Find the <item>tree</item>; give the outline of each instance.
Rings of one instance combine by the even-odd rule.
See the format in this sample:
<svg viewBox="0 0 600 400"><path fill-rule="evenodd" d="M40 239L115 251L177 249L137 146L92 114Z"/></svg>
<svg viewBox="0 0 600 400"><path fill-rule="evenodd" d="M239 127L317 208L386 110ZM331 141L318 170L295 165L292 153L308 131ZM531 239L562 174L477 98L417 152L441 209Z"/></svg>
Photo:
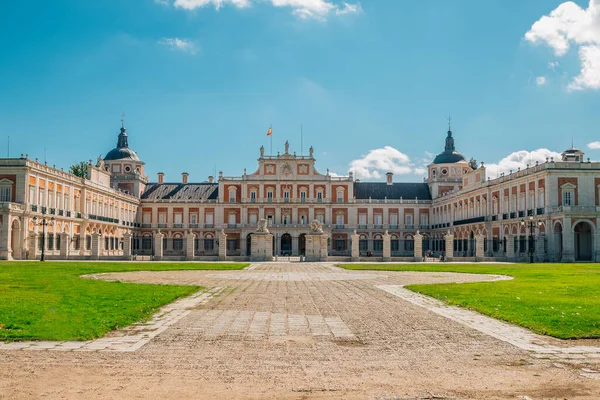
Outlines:
<svg viewBox="0 0 600 400"><path fill-rule="evenodd" d="M83 161L80 162L80 163L72 165L70 168L70 173L71 173L76 176L83 178L87 178L88 164L87 162Z"/></svg>

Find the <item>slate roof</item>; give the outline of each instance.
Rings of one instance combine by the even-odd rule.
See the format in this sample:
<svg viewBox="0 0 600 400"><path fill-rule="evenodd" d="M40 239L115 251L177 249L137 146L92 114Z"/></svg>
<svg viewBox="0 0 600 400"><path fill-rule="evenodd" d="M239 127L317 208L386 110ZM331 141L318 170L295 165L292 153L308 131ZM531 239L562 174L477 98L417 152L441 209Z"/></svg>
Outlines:
<svg viewBox="0 0 600 400"><path fill-rule="evenodd" d="M386 198L389 200L399 200L400 198L414 200L416 197L419 200L431 200L432 198L428 183L394 183L390 186L385 182L354 182L354 194L357 199L373 199L382 200Z"/></svg>
<svg viewBox="0 0 600 400"><path fill-rule="evenodd" d="M141 197L143 199L148 200L199 201L214 200L218 199L218 183L193 183L189 184L173 183L165 183L161 184L155 183L149 183Z"/></svg>

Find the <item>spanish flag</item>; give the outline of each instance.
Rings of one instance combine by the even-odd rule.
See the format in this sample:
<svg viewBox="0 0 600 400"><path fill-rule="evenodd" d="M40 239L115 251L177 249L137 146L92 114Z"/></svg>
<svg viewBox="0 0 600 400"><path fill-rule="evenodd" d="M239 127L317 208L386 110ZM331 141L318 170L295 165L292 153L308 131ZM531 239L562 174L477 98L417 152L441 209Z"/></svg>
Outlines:
<svg viewBox="0 0 600 400"><path fill-rule="evenodd" d="M272 128L270 127L267 132L267 136L273 135L272 134Z"/></svg>

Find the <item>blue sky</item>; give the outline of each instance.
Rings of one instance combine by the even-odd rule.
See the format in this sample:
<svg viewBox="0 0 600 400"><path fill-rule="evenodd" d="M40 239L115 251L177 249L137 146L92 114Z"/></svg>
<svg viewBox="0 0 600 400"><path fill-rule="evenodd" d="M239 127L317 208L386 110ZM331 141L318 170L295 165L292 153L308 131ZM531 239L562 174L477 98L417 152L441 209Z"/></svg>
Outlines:
<svg viewBox="0 0 600 400"><path fill-rule="evenodd" d="M172 0L99 1L57 0L2 3L0 12L0 154L6 155L6 137L11 136L11 156L26 153L43 161L45 148L49 165L66 168L77 160L95 159L115 146L122 112L126 114L130 146L147 162L147 173L153 181L158 171L166 172L168 180L179 180L181 171L189 172L192 181L202 181L216 169L227 175L241 175L244 167L253 172L261 144L270 152L266 130L272 123L274 152L283 150L284 140L290 140L291 150L300 153L300 124L304 129L304 154L313 144L318 168L341 174L357 169L362 177L377 180L388 170L395 171L397 181L420 181L430 156L443 150L448 114L452 114L452 127L459 152L496 167L493 172L569 148L571 139L593 159L599 159L600 92L600 0L581 1L565 6L561 0L431 0L362 0ZM580 38L560 27L561 19L569 12L579 17L571 32L587 31L588 35ZM558 7L559 13L542 20Z"/></svg>

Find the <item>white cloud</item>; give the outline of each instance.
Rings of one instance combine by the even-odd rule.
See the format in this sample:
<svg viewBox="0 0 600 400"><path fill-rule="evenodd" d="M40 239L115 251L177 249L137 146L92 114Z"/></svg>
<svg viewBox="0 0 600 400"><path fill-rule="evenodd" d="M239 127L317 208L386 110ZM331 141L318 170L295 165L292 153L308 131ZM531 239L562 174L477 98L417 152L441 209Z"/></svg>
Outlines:
<svg viewBox="0 0 600 400"><path fill-rule="evenodd" d="M600 46L596 45L597 46L582 46L579 51L579 55L582 63L582 69L579 75L575 77L568 87L571 90L583 90L587 88L594 89L600 89Z"/></svg>
<svg viewBox="0 0 600 400"><path fill-rule="evenodd" d="M552 70L556 70L560 65L558 61L552 61L548 63L548 68Z"/></svg>
<svg viewBox="0 0 600 400"><path fill-rule="evenodd" d="M507 174L511 171L516 172L518 168L525 169L527 165L534 166L536 161L540 163L546 162L546 158L554 157L554 160L557 161L561 159L561 154L544 148L543 148L532 151L522 150L513 153L502 159L496 164L485 164L487 176L494 179L503 173Z"/></svg>
<svg viewBox="0 0 600 400"><path fill-rule="evenodd" d="M588 148L593 149L600 149L600 141L593 141L595 142L588 143L587 146Z"/></svg>
<svg viewBox="0 0 600 400"><path fill-rule="evenodd" d="M536 78L536 83L538 86L542 86L546 84L546 77L544 76L540 76Z"/></svg>
<svg viewBox="0 0 600 400"><path fill-rule="evenodd" d="M163 38L157 42L162 45L165 45L172 49L192 54L196 53L197 49L196 45L191 41L186 39L174 38Z"/></svg>
<svg viewBox="0 0 600 400"><path fill-rule="evenodd" d="M590 0L588 8L584 9L573 2L569 1L562 3L548 15L542 17L532 25L531 29L525 34L525 39L532 43L544 43L551 47L557 56L564 56L573 44L579 48L578 52L582 65L582 69L580 73L568 87L569 90L600 89L600 0Z"/></svg>
<svg viewBox="0 0 600 400"><path fill-rule="evenodd" d="M173 4L176 7L191 10L208 6L212 6L218 10L223 7L229 5L238 8L243 8L248 7L254 4L270 4L271 6L288 8L292 10L292 14L301 19L309 19L326 20L329 15L337 15L356 14L361 12L362 8L359 3L351 4L346 2L336 3L332 0L176 0Z"/></svg>
<svg viewBox="0 0 600 400"><path fill-rule="evenodd" d="M379 179L383 177L388 171L398 175L405 175L412 174L421 175L426 173L426 169L422 166L418 166L405 154L394 148L386 145L384 148L374 149L360 159L354 160L350 163L350 171L354 171L356 178L372 178Z"/></svg>

